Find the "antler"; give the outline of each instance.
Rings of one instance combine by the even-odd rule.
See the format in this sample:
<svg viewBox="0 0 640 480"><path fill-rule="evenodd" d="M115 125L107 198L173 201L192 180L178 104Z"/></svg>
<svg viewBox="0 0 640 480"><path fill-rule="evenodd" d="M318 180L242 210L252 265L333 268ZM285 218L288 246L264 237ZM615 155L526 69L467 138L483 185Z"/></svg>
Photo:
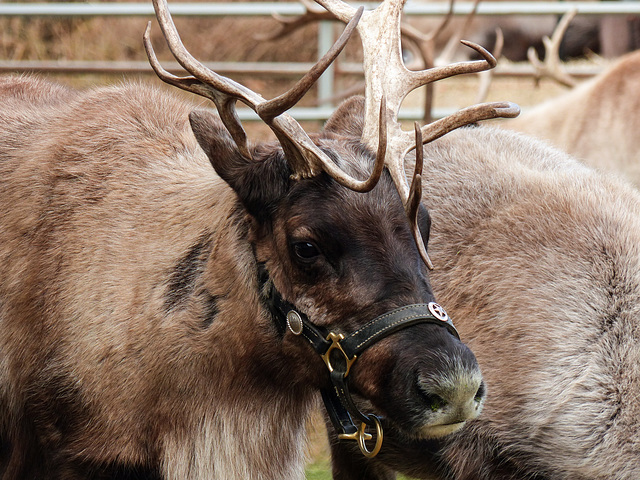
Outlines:
<svg viewBox="0 0 640 480"><path fill-rule="evenodd" d="M407 23L401 23L401 35L408 40L408 43L413 46L421 58L423 68L431 68L435 66L435 56L436 42L452 18L455 0L450 0L448 13L439 23L433 31L426 35L421 32ZM430 123L433 119L432 112L434 93L434 87L431 82L430 84L425 85L425 95L423 121L425 123ZM467 28L468 22L465 22L463 28ZM472 14L475 14L475 5ZM480 1L476 0L476 5ZM458 40L462 38L461 34Z"/></svg>
<svg viewBox="0 0 640 480"><path fill-rule="evenodd" d="M415 200L416 189L409 189L404 167L404 159L407 153L416 148L416 141L412 133L402 130L398 115L401 104L408 93L421 86L458 74L479 72L495 67L496 61L486 49L466 40L461 42L480 54L484 60L464 62L418 71L409 71L403 63L400 41L400 17L405 0L387 0L375 9L364 13L357 27L363 45L366 88L365 92L366 104L364 128L362 140L374 150L378 147L379 122L384 120L387 124L388 138L385 162L409 214L413 212L412 204ZM483 120L501 117L516 117L519 113L519 107L511 102L479 104L462 110L420 128L422 138L418 140L418 145L430 142L461 126ZM342 21L347 22L355 13L355 9L341 0L315 0ZM416 242L425 263L432 269L423 241L416 224L416 218L410 218ZM386 115L377 115L381 108L382 97L386 99ZM416 184L416 172L411 184Z"/></svg>
<svg viewBox="0 0 640 480"><path fill-rule="evenodd" d="M322 9L318 9L316 5L309 0L299 0L305 7L305 13L296 17L287 17L274 13L271 16L280 24L280 28L271 33L255 35L255 39L269 41L278 39L288 35L294 31L306 25L320 21L335 19L331 13Z"/></svg>
<svg viewBox="0 0 640 480"><path fill-rule="evenodd" d="M565 13L556 27L551 37L543 36L543 41L545 49L545 57L544 62L541 61L533 47L529 48L527 54L529 60L536 70L537 78L547 76L568 87L574 87L577 83L562 67L559 55L559 49L563 38L570 23L577 13L575 8Z"/></svg>
<svg viewBox="0 0 640 480"><path fill-rule="evenodd" d="M439 56L435 61L437 63L443 65L451 63L455 53L461 41L470 29L472 23L476 16L479 4L481 0L474 0L473 6L471 11L465 18L463 23L450 37L447 43Z"/></svg>
<svg viewBox="0 0 640 480"><path fill-rule="evenodd" d="M476 98L476 102L482 102L486 100L493 78L493 72L496 70L488 70L479 73L479 77L480 79L478 91ZM497 27L495 31L496 35L496 39L492 53L492 54L498 61L501 57L504 44L504 36L501 28Z"/></svg>
<svg viewBox="0 0 640 480"><path fill-rule="evenodd" d="M363 8L356 9L340 0L315 0L334 16L348 25L333 47L292 89L277 98L267 101L256 93L230 79L220 76L197 61L183 46L171 17L165 0L153 0L156 15L170 50L178 62L191 76L177 77L165 71L158 62L150 41L150 23L145 31L144 43L152 68L163 81L212 100L218 109L221 118L243 155L250 157L246 135L237 115L235 103L239 100L254 110L276 135L284 150L292 169L294 178L308 178L324 171L341 184L355 191L368 191L377 183L385 165L388 169L404 204L421 257L428 267L433 268L417 225L417 206L419 202L421 172L416 169L409 189L404 169L404 156L415 147L435 139L460 126L486 119L517 116L519 109L516 105L508 102L474 105L420 128L420 138L415 141L411 133L403 131L398 120L398 114L402 101L409 92L423 85L458 74L478 72L495 67L495 59L483 48L470 42L461 42L480 53L484 60L459 63L420 71L409 71L403 63L400 43L400 16L406 0L387 0L373 11L363 13ZM310 139L300 126L286 111L302 97L342 50L354 29L358 30L363 43L366 99L365 118L362 141L378 153L372 174L366 181L356 180L338 168Z"/></svg>
<svg viewBox="0 0 640 480"><path fill-rule="evenodd" d="M432 68L435 63L435 43L452 19L455 0L449 0L449 10L432 32L425 34L409 24L404 22L401 23L401 32L402 38L407 40L407 48L420 58L423 68ZM323 9L318 9L316 5L309 0L300 0L305 7L305 13L296 17L286 17L275 14L271 15L279 24L279 28L272 33L256 35L256 39L272 41L288 35L294 31L311 23L328 20L336 20L335 16L330 12ZM355 85L344 91L325 100L333 101L343 99L349 96L365 92L365 81ZM426 89L424 115L423 122L428 123L432 121L431 112L432 108L433 84L426 84ZM463 37L463 32L468 28L470 21L466 20L461 30L453 40L453 44L457 42ZM475 15L479 0L475 0L474 7L471 16ZM451 40L446 46L451 50Z"/></svg>
<svg viewBox="0 0 640 480"><path fill-rule="evenodd" d="M371 176L365 180L357 180L345 173L321 150L317 147L300 126L286 111L296 104L340 53L353 32L363 12L363 8L355 10L343 33L333 46L303 78L286 93L268 101L258 94L230 79L217 74L196 60L184 47L168 10L166 0L153 0L157 18L171 52L178 62L192 76L180 77L171 74L162 68L155 54L150 39L151 22L149 22L143 38L146 51L151 65L157 75L164 81L181 89L200 95L213 101L223 122L243 155L250 158L246 134L237 115L235 104L239 100L254 110L265 123L272 129L282 146L287 158L295 179L312 177L324 171L341 184L353 190L363 192L372 189L380 178L384 165L384 146L381 147Z"/></svg>

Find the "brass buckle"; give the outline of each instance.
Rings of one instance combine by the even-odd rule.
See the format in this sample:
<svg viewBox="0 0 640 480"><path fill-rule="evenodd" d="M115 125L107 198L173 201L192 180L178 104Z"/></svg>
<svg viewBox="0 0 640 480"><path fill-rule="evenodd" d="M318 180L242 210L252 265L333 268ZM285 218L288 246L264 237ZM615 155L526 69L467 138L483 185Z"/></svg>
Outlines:
<svg viewBox="0 0 640 480"><path fill-rule="evenodd" d="M383 431L380 422L377 417L371 415L376 427L376 442L372 450L368 450L365 442L372 439L372 435L365 432L367 424L363 422L355 433L351 434L339 434L338 437L343 440L357 440L360 449L363 455L368 458L373 458L378 454L381 448L383 439Z"/></svg>
<svg viewBox="0 0 640 480"><path fill-rule="evenodd" d="M351 360L344 350L339 342L345 338L343 334L337 334L333 332L330 332L326 339L332 342L327 351L321 356L330 372L334 372L334 368L331 363L330 355L333 350L338 349L343 355L345 359L346 365L346 370L343 376L346 378L349 372L352 365L356 361L357 356L355 354Z"/></svg>

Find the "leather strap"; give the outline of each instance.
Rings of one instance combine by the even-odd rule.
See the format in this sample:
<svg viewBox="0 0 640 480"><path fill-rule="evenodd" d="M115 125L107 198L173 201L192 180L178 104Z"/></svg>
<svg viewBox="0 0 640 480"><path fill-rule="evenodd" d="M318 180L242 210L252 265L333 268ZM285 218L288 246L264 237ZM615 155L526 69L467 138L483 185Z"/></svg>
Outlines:
<svg viewBox="0 0 640 480"><path fill-rule="evenodd" d="M290 303L284 300L274 287L272 282L269 281L265 287L264 297L273 315L274 321L280 334L283 336L287 328L287 317L290 312L295 312L300 318L302 322L302 331L300 335L308 340L315 351L321 355L328 350L332 343L331 341L327 340L328 332L324 329L312 323L304 313L300 312Z"/></svg>
<svg viewBox="0 0 640 480"><path fill-rule="evenodd" d="M446 327L452 335L459 339L461 338L448 315L439 318L434 315L429 307L430 304L414 304L401 307L379 316L369 322L357 330L340 342L344 351L351 357L362 352L372 344L389 335L397 331L414 325L420 323L428 323L440 325Z"/></svg>
<svg viewBox="0 0 640 480"><path fill-rule="evenodd" d="M356 433L357 429L350 414L341 402L334 388L328 389L321 389L322 398L330 420L335 429L344 434L352 435Z"/></svg>
<svg viewBox="0 0 640 480"><path fill-rule="evenodd" d="M421 323L429 323L444 326L456 338L460 339L458 332L448 315L437 317L432 314L429 306L434 304L414 304L400 307L375 318L339 342L350 359L381 339L394 333L399 330ZM327 330L312 323L305 314L297 310L295 306L283 299L270 281L265 298L271 309L279 333L284 336L287 326L287 315L291 312L295 312L300 316L302 323L302 336L307 339L316 352L323 356L332 344L327 338L328 334Z"/></svg>
<svg viewBox="0 0 640 480"><path fill-rule="evenodd" d="M369 452L365 446L361 444L360 448L366 456L374 456L379 450L382 439L382 432L378 418L361 412L354 403L348 388L348 374L351 366L359 354L374 343L402 329L421 323L428 323L442 326L458 339L459 335L452 322L442 307L435 303L407 305L378 316L348 336L334 333L312 323L304 313L298 311L295 306L283 299L271 281L263 264L258 264L259 282L263 298L270 310L279 334L283 337L288 327L288 317L296 319L296 328L289 327L293 333L306 339L317 353L322 356L328 367L332 388L320 390L331 421L335 428L345 437L353 439L364 433L364 424L361 431L355 425L352 417L369 426L375 426L380 435L375 451ZM343 354L341 361L339 355L333 355L335 349Z"/></svg>

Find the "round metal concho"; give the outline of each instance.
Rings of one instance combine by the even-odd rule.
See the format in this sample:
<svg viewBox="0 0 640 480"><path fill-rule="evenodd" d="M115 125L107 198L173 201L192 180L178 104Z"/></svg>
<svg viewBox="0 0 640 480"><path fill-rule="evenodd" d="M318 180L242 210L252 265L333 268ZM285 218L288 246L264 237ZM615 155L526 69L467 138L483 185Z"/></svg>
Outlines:
<svg viewBox="0 0 640 480"><path fill-rule="evenodd" d="M287 313L287 325L291 332L295 335L301 335L303 328L303 324L301 316L296 312L292 310Z"/></svg>
<svg viewBox="0 0 640 480"><path fill-rule="evenodd" d="M438 319L445 322L448 321L449 317L447 313L444 308L435 302L431 302L428 304L428 308L432 315Z"/></svg>

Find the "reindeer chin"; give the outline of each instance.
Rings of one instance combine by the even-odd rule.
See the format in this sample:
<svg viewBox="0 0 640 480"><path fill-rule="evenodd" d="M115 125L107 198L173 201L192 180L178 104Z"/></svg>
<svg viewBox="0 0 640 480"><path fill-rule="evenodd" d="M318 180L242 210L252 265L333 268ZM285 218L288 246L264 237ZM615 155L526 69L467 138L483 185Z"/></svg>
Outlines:
<svg viewBox="0 0 640 480"><path fill-rule="evenodd" d="M460 422L453 423L434 425L427 425L420 429L419 433L420 439L431 439L443 437L451 434L461 429L466 423L466 421L462 421Z"/></svg>

